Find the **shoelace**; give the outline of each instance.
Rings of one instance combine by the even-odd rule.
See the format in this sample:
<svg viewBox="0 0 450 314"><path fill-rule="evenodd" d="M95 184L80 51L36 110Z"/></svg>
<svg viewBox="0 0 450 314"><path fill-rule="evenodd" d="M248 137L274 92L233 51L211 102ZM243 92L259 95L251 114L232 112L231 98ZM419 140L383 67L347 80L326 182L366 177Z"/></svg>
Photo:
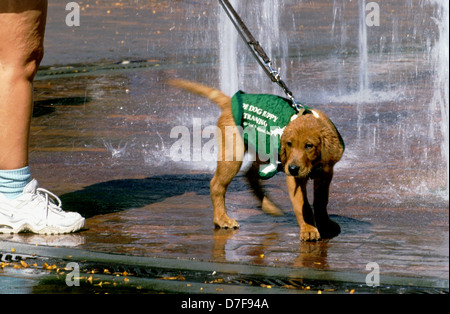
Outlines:
<svg viewBox="0 0 450 314"><path fill-rule="evenodd" d="M45 203L46 216L46 220L48 220L48 215L49 205L55 210L59 211L57 212L61 212L63 211L61 207L62 203L58 196L57 196L53 193L45 189L41 188L37 188L36 190L36 194L35 194L39 199L40 201L44 201ZM59 203L57 205L51 200L55 200Z"/></svg>

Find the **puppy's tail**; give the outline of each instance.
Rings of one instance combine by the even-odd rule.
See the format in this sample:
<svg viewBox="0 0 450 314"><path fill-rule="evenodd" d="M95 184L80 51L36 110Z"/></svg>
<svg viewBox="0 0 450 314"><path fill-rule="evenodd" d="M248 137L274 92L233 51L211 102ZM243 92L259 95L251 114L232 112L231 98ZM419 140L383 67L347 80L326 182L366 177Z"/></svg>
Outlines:
<svg viewBox="0 0 450 314"><path fill-rule="evenodd" d="M185 80L177 79L169 80L169 84L176 87L187 90L198 95L205 97L211 100L217 104L223 111L225 108L229 108L231 98L219 90L197 83Z"/></svg>

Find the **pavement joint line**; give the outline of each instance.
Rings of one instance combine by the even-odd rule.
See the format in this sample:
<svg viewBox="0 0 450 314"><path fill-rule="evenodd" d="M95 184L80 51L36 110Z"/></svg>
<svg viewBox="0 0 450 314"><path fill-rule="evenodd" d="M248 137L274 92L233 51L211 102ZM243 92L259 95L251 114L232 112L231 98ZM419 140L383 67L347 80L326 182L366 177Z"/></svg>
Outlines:
<svg viewBox="0 0 450 314"><path fill-rule="evenodd" d="M173 270L212 272L218 272L231 274L265 276L270 277L299 278L314 280L360 284L365 284L365 279L367 274L362 273L334 270L317 270L306 268L296 268L252 265L229 262L211 262L198 260L135 256L105 253L72 248L39 246L5 241L0 244L0 251L31 255L41 257L53 258L61 260L106 263L147 267L154 267ZM381 280L382 285L412 286L428 288L448 289L449 285L448 280L437 278L396 276L390 275L381 275Z"/></svg>

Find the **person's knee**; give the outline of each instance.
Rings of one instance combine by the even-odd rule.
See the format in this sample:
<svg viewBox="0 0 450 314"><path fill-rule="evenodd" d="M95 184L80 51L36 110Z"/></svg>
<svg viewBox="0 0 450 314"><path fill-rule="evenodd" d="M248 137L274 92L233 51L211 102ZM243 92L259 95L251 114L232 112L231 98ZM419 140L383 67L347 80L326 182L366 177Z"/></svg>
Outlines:
<svg viewBox="0 0 450 314"><path fill-rule="evenodd" d="M0 57L0 63L3 65L0 69L0 76L2 76L2 79L21 80L26 80L32 82L42 60L44 55L44 49L40 46L35 47L37 48L27 50L13 56L9 56L3 59L3 61Z"/></svg>

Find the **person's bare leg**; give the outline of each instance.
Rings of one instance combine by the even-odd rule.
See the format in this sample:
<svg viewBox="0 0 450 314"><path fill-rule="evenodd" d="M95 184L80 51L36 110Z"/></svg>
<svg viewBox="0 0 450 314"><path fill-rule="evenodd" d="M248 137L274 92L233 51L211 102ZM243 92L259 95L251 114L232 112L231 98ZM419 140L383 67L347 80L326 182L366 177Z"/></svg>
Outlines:
<svg viewBox="0 0 450 314"><path fill-rule="evenodd" d="M0 7L0 139L0 170L20 169L28 165L28 151L30 126L33 104L33 97L32 82L44 53L43 46L47 7L47 0L0 0Z"/></svg>
<svg viewBox="0 0 450 314"><path fill-rule="evenodd" d="M43 234L55 234L75 232L84 227L85 219L77 213L64 212L61 207L61 201L56 195L44 189L39 188L36 180L31 180L31 175L28 163L28 150L33 103L33 80L43 56L43 44L47 7L47 0L0 0L0 233L16 233L27 231Z"/></svg>

